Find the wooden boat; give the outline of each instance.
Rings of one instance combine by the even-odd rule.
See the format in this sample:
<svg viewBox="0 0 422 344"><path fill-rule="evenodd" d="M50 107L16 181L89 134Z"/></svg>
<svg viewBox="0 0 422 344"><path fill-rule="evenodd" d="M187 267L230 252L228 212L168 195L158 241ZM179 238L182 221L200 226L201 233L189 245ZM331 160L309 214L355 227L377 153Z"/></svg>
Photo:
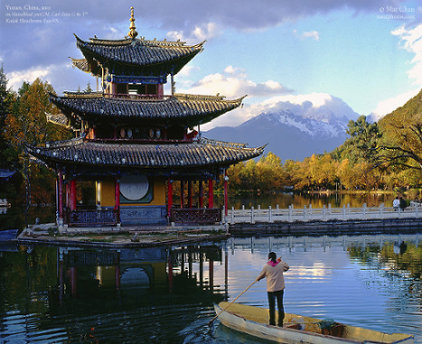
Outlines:
<svg viewBox="0 0 422 344"><path fill-rule="evenodd" d="M268 325L268 309L261 308L234 303L222 302L214 305L216 314L220 314L218 317L222 324L235 330L263 339L275 342L292 344L296 343L323 344L332 344L363 343L367 344L394 343L407 344L414 343L414 337L411 335L398 333L390 334L358 327L350 326L328 320L324 320L292 314L286 313L284 321L284 327L280 327Z"/></svg>

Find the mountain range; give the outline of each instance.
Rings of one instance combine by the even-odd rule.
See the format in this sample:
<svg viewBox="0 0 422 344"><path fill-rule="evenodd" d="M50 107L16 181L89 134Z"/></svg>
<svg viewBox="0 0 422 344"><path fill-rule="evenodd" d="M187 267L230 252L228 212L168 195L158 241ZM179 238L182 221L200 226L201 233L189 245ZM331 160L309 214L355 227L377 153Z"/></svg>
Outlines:
<svg viewBox="0 0 422 344"><path fill-rule="evenodd" d="M273 152L283 160L301 160L313 154L318 154L331 151L343 143L347 137L346 133L348 122L357 119L359 115L350 108L342 99L331 96L327 96L323 103L307 100L297 103L286 101L279 101L258 115L235 127L216 127L204 133L205 137L218 140L245 143L250 147L254 147L268 144L265 150L266 153Z"/></svg>

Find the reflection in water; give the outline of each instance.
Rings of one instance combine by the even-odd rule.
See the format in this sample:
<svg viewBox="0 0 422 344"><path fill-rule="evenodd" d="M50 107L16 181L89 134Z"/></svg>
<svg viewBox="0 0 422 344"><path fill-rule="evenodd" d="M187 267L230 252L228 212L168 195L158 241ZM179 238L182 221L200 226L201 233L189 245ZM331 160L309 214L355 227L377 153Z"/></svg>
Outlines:
<svg viewBox="0 0 422 344"><path fill-rule="evenodd" d="M417 343L422 343L422 288L420 279L422 270L422 247L418 244L422 236L415 235L391 236L319 237L267 237L231 238L227 242L189 246L160 247L143 249L99 250L46 247L0 246L0 342L11 343L27 342L38 343L257 343L256 339L228 330L216 320L210 330L208 323L213 316L212 303L225 299L232 300L254 280L265 262L268 251L274 250L292 267L286 274L285 308L287 312L302 314L390 332L414 333ZM267 307L265 282L259 282L241 297L238 302Z"/></svg>

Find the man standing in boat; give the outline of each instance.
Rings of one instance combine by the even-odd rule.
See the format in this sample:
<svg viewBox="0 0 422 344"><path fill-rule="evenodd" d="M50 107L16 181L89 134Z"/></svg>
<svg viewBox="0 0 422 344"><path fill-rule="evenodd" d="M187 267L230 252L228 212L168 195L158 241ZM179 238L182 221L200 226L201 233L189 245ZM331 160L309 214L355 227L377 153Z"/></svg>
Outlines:
<svg viewBox="0 0 422 344"><path fill-rule="evenodd" d="M267 289L269 308L269 324L275 326L275 300L277 300L278 310L279 314L278 319L278 326L283 327L284 313L283 298L285 285L283 273L289 269L289 267L287 263L281 260L281 258L277 258L275 252L270 252L268 255L268 261L263 268L261 272L256 279L256 282L266 277L267 279Z"/></svg>

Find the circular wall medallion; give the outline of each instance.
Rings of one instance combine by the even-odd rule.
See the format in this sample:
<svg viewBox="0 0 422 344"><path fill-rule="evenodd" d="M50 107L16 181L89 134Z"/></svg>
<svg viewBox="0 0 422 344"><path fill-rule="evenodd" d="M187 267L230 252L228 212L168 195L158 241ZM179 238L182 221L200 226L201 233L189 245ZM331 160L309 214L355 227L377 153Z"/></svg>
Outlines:
<svg viewBox="0 0 422 344"><path fill-rule="evenodd" d="M120 186L120 192L126 199L134 201L142 199L148 192L149 184L147 177L143 175L130 175L121 177Z"/></svg>

